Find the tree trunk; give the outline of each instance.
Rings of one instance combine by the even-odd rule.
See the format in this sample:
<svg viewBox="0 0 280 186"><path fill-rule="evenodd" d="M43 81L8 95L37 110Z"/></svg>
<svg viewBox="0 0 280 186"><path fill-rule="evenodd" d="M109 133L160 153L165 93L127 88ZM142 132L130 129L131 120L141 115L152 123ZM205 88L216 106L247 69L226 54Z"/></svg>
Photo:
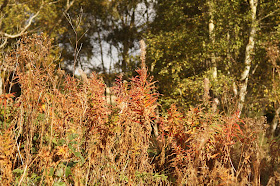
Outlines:
<svg viewBox="0 0 280 186"><path fill-rule="evenodd" d="M4 76L5 72L4 67L4 60L3 58L1 63L2 63L0 66L0 95L4 93Z"/></svg>
<svg viewBox="0 0 280 186"><path fill-rule="evenodd" d="M208 0L209 14L209 25L208 23L209 31L209 37L211 45L211 52L210 56L211 64L211 70L213 78L216 79L217 77L217 70L216 57L214 52L215 38L214 27L215 29L214 20L214 15L213 17L214 9L214 5L212 0Z"/></svg>
<svg viewBox="0 0 280 186"><path fill-rule="evenodd" d="M214 4L213 0L208 0L207 3L208 3L209 13L209 22L208 26L209 32L209 37L211 48L210 56L211 66L210 68L212 77L215 82L217 79L217 71L216 56L214 51L215 47L215 33L214 28L215 30L214 17ZM216 95L213 95L212 102L212 111L215 113L217 110L219 103L219 99L214 96ZM207 81L206 79L205 83ZM214 86L213 88L215 88Z"/></svg>
<svg viewBox="0 0 280 186"><path fill-rule="evenodd" d="M104 59L103 48L101 35L100 30L99 28L95 28L97 29L98 43L100 50L101 62L102 68L104 75L106 75L106 71ZM95 21L95 25L98 27L99 26L97 21L97 17L95 16L94 15Z"/></svg>
<svg viewBox="0 0 280 186"><path fill-rule="evenodd" d="M280 107L275 111L275 115L272 121L271 126L271 135L274 135L279 122Z"/></svg>
<svg viewBox="0 0 280 186"><path fill-rule="evenodd" d="M127 71L127 66L129 62L129 56L128 52L129 54L129 48L128 43L126 40L124 43L123 41L123 45L122 58L123 58L122 61L121 68L123 73L126 73Z"/></svg>
<svg viewBox="0 0 280 186"><path fill-rule="evenodd" d="M3 94L3 80L0 74L0 95ZM1 73L1 72L0 71L0 73Z"/></svg>
<svg viewBox="0 0 280 186"><path fill-rule="evenodd" d="M251 11L251 28L249 36L249 40L246 47L245 56L245 62L244 60L245 67L241 75L240 82L240 86L239 97L238 106L239 118L240 116L244 106L245 97L246 97L248 83L248 79L252 62L252 58L254 50L255 41L255 37L258 24L257 20L256 19L256 14L257 10L258 0L249 0Z"/></svg>

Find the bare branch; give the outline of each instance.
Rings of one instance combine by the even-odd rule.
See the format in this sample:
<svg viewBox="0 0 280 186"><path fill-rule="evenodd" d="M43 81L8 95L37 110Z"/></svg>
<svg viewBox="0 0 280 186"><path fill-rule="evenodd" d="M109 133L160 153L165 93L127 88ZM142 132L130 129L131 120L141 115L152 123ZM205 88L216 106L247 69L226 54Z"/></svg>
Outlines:
<svg viewBox="0 0 280 186"><path fill-rule="evenodd" d="M75 34L77 34L76 30L73 25L72 22L72 20L69 14L64 12L63 13L66 18L68 22L71 26Z"/></svg>
<svg viewBox="0 0 280 186"><path fill-rule="evenodd" d="M73 74L73 78L75 74L75 69L77 61L78 56L82 48L82 42L79 47L78 44L79 46L79 42L82 38L87 32L89 30L86 30L78 39L78 34L77 30L80 26L82 21L83 9L81 9L81 12L79 16L78 15L78 20L77 25L78 26L74 27L72 20L69 14L64 12L65 13L63 13L67 20L71 26L74 32L75 36L75 48L73 45L74 51L74 59ZM69 38L70 43L72 44L71 40Z"/></svg>
<svg viewBox="0 0 280 186"><path fill-rule="evenodd" d="M27 24L26 25L19 33L15 34L9 34L4 32L0 32L0 36L1 34L4 38L4 39L3 43L0 46L0 48L4 48L4 47L6 44L8 39L16 38L21 36L25 34L27 30L31 25L33 21L39 14L44 4L45 3L42 3L38 11L31 17L30 18Z"/></svg>
<svg viewBox="0 0 280 186"><path fill-rule="evenodd" d="M271 16L272 16L277 13L280 12L280 9L279 8L275 10L263 17L257 20L259 22Z"/></svg>
<svg viewBox="0 0 280 186"><path fill-rule="evenodd" d="M6 45L7 41L7 38L6 37L2 39L5 40L3 42L0 46L0 48L2 48Z"/></svg>
<svg viewBox="0 0 280 186"><path fill-rule="evenodd" d="M22 36L24 33L25 35L26 30L31 26L32 22L39 14L42 7L43 6L41 6L38 12L29 19L28 24L23 28L25 29L23 29L17 34L12 34L14 35L6 33L0 33L3 35L8 38L16 38Z"/></svg>
<svg viewBox="0 0 280 186"><path fill-rule="evenodd" d="M66 7L64 11L63 12L64 16L59 17L61 18L55 23L57 24L54 24L52 28L49 30L52 31L57 25L61 25L60 24L63 20L64 18L68 18L64 15L67 14L68 10L72 7L76 0L74 0L70 2L68 1L70 0L67 0Z"/></svg>
<svg viewBox="0 0 280 186"><path fill-rule="evenodd" d="M70 2L68 1L70 0L67 0L67 4L65 12L67 12L72 5L74 4L75 0L74 0Z"/></svg>

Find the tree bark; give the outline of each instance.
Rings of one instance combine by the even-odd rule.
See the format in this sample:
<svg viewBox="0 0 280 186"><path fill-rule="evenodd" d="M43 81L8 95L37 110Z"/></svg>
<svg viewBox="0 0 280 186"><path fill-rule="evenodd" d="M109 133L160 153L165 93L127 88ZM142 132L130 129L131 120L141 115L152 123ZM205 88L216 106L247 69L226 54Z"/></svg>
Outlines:
<svg viewBox="0 0 280 186"><path fill-rule="evenodd" d="M100 49L101 62L102 68L104 75L106 75L106 71L104 59L103 48L102 42L101 33L100 29L97 27L101 26L98 24L96 15L94 15L94 19L97 31L98 40L98 44Z"/></svg>
<svg viewBox="0 0 280 186"><path fill-rule="evenodd" d="M244 60L245 67L242 73L241 72L240 84L239 99L238 104L238 106L239 118L240 116L244 106L244 103L247 91L248 81L250 70L252 63L252 58L254 50L255 42L255 37L258 24L256 17L257 10L258 0L249 0L251 11L251 28L249 36L249 40L246 46L245 55L245 62Z"/></svg>
<svg viewBox="0 0 280 186"><path fill-rule="evenodd" d="M3 94L3 79L1 74L0 77L0 95Z"/></svg>
<svg viewBox="0 0 280 186"><path fill-rule="evenodd" d="M274 135L279 122L280 107L275 111L275 115L272 121L271 126L271 135Z"/></svg>
<svg viewBox="0 0 280 186"><path fill-rule="evenodd" d="M216 56L214 51L215 47L215 33L214 14L215 10L214 9L214 1L212 0L208 0L207 2L209 10L209 21L208 25L209 37L211 47L210 58L211 63L210 61L211 66L210 68L212 77L214 81L217 81L217 69ZM217 111L219 103L219 99L214 96L216 95L213 95L212 102L212 111L215 113ZM207 82L206 78L205 80L205 84ZM213 88L215 88L214 86ZM207 93L206 91L205 93Z"/></svg>
<svg viewBox="0 0 280 186"><path fill-rule="evenodd" d="M215 35L214 28L215 30L214 19L214 5L212 0L208 0L209 14L209 25L208 23L209 31L209 37L211 45L212 50L211 51L210 56L211 66L211 70L213 78L214 79L218 78L217 77L217 70L216 57L214 51L213 51L215 43Z"/></svg>

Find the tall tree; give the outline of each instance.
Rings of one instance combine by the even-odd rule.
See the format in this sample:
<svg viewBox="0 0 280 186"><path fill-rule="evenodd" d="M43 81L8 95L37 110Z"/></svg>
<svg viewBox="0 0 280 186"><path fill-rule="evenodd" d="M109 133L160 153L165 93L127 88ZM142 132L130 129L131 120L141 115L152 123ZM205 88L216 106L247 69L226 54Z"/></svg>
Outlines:
<svg viewBox="0 0 280 186"><path fill-rule="evenodd" d="M248 80L250 71L252 65L253 55L255 44L255 39L258 26L257 17L257 12L258 0L249 0L250 8L250 13L251 23L249 37L248 44L247 42L245 53L245 59L244 61L245 67L241 74L240 83L239 100L238 104L238 108L239 114L242 112L244 104L247 88L248 84Z"/></svg>
<svg viewBox="0 0 280 186"><path fill-rule="evenodd" d="M159 83L159 91L165 95L165 102L176 102L182 105L194 105L202 100L203 91L202 84L204 77L212 76L217 77L217 81L211 81L212 97L219 97L221 101L220 109L227 111L234 111L238 110L246 114L255 113L262 110L265 104L269 103L269 99L263 99L264 93L264 87L268 86L269 77L264 75L271 72L264 70L269 70L267 63L265 48L265 44L276 30L276 27L279 23L279 2L263 1L245 1L241 0L229 1L217 0L219 1L195 1L181 0L171 1L158 0L155 7L156 15L154 22L151 25L151 31L148 36L148 62L153 74L158 81L164 83ZM255 98L257 97L262 98L260 102L256 103Z"/></svg>
<svg viewBox="0 0 280 186"><path fill-rule="evenodd" d="M209 31L209 36L210 42L212 46L212 47L210 48L214 48L215 42L215 34L214 13L214 2L212 0L208 0L207 2L209 10L208 9L209 15L209 25L208 23ZM216 58L214 50L212 49L211 54L210 52L211 68L213 79L216 79L217 77L217 69Z"/></svg>
<svg viewBox="0 0 280 186"><path fill-rule="evenodd" d="M134 65L130 58L130 54L136 49L139 49L138 43L140 40L144 32L146 31L148 23L150 19L149 14L150 10L150 6L153 4L152 1L142 0L116 0L111 2L109 5L109 12L112 13L108 15L107 24L105 29L108 33L106 40L110 45L116 48L120 57L119 62L119 66L122 72L128 72L132 70L131 68L135 68L135 63Z"/></svg>

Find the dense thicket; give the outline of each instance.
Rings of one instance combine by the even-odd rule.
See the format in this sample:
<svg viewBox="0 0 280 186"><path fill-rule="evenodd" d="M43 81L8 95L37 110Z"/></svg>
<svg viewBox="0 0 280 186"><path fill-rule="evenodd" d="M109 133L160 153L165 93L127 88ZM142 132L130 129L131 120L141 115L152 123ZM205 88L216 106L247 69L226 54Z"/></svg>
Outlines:
<svg viewBox="0 0 280 186"><path fill-rule="evenodd" d="M218 185L222 184L263 185L279 184L279 153L280 75L279 70L280 2L267 0L74 0L27 0L0 0L0 47L1 51L0 82L0 173L0 182L7 184L73 185L152 184L160 185L173 184L199 185L203 184Z"/></svg>
<svg viewBox="0 0 280 186"><path fill-rule="evenodd" d="M183 112L178 111L175 105L171 105L166 114L158 113L160 105L157 101L159 96L155 87L155 82L149 77L145 63L145 46L142 40L141 68L136 70L137 76L124 80L121 75L111 89L115 98L114 104L110 105L106 100L105 93L106 86L101 78L94 73L89 77L81 70L81 79L68 75L53 63L55 58L49 54L52 50L51 42L47 37L35 35L31 37L25 37L18 43L17 48L5 57L5 62L15 70L17 81L21 86L21 95L13 100L13 94L1 94L0 179L1 183L5 185L15 184L20 185L116 185L120 184L143 185L164 185L179 184L195 185L208 184L213 185L228 184L232 185L261 184L275 184L279 183L278 167L279 163L279 141L266 136L267 125L264 118L254 119L246 118L240 119L238 113L227 115L220 112L210 104L209 87L205 84L204 105L193 107Z"/></svg>

